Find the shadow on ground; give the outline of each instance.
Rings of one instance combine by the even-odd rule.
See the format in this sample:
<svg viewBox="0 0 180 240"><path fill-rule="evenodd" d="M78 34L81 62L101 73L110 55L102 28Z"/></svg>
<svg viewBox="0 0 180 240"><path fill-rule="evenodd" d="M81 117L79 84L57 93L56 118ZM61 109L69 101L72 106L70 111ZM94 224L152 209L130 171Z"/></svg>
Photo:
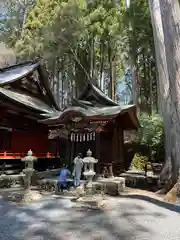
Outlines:
<svg viewBox="0 0 180 240"><path fill-rule="evenodd" d="M145 209L139 205L131 204L126 205L125 203L121 205L121 212L116 207L112 209L97 210L79 209L73 207L73 203L66 199L49 198L34 203L28 206L21 206L10 204L3 200L0 200L0 239L7 240L19 240L23 239L34 240L79 240L83 239L90 240L101 240L105 239L112 240L118 239L125 240L130 240L135 239L135 236L139 236L145 234L150 236L151 232L139 222L134 221L134 215L144 215ZM131 214L133 208L135 212ZM126 207L128 207L128 211L126 211Z"/></svg>

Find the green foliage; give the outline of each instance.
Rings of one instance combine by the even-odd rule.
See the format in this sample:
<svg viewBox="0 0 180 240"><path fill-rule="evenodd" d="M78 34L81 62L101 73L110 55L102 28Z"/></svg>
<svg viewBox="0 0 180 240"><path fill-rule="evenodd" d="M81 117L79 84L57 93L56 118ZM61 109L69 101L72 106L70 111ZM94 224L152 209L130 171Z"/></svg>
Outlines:
<svg viewBox="0 0 180 240"><path fill-rule="evenodd" d="M16 62L16 58L15 54L12 49L6 47L6 45L0 42L0 68L6 67L15 63Z"/></svg>
<svg viewBox="0 0 180 240"><path fill-rule="evenodd" d="M114 1L106 0L96 0L92 1L80 0L37 0L39 1L31 0L21 1L22 4L17 4L18 0L8 0L5 7L8 9L7 18L3 23L3 40L15 48L19 58L27 59L31 59L39 57L47 63L47 67L53 78L61 72L65 82L75 81L80 86L84 85L83 81L87 76L92 75L96 78L101 77L103 73L110 78L112 71L112 62L116 61L116 74L119 76L127 65L135 66L138 73L138 98L141 111L151 113L153 108L157 108L157 96L155 59L152 29L148 4L148 0L131 1L130 7L126 10L125 1L118 0Z"/></svg>
<svg viewBox="0 0 180 240"><path fill-rule="evenodd" d="M133 158L132 163L132 168L139 170L140 170L144 171L146 167L149 163L148 161L148 157L146 156L142 156L141 154L137 153L136 153Z"/></svg>
<svg viewBox="0 0 180 240"><path fill-rule="evenodd" d="M16 43L16 48L20 53L22 55L28 56L37 55L35 56L49 57L49 55L55 54L55 58L66 50L67 52L68 45L71 45L81 34L81 14L82 6L81 1L76 0L72 1L73 0L65 1L53 0L51 1L37 1L33 9L29 12L25 26L24 31L23 37L19 39Z"/></svg>
<svg viewBox="0 0 180 240"><path fill-rule="evenodd" d="M138 134L137 141L138 141L140 145L144 145L148 147L146 148L149 148L151 156L157 158L163 158L164 152L164 131L163 124L162 120L160 116L156 114L157 115L152 115L150 116L146 114L144 114L140 116L140 122L141 126L138 132Z"/></svg>
<svg viewBox="0 0 180 240"><path fill-rule="evenodd" d="M134 66L137 72L137 76L136 76L138 84L134 90L137 94L137 101L141 111L149 112L147 113L152 114L153 109L157 109L157 94L156 63L154 45L153 33L149 8L147 0L141 0L137 1L135 0L131 0L130 8L126 10L123 15L123 22L124 26L123 31L123 36L122 47L124 55L124 58Z"/></svg>
<svg viewBox="0 0 180 240"><path fill-rule="evenodd" d="M2 15L0 22L0 33L1 41L3 41L11 47L14 47L16 43L17 39L19 39L21 36L26 16L27 11L31 10L35 1L36 0L2 0L0 4L1 11Z"/></svg>
<svg viewBox="0 0 180 240"><path fill-rule="evenodd" d="M92 75L97 78L104 72L108 72L108 75L110 75L112 61L116 58L117 72L121 70L122 66L120 54L121 45L122 17L124 7L120 0L114 2L107 0L102 1L98 0L88 2L85 0L54 0L50 1L42 0L38 0L28 13L22 35L17 39L15 46L16 50L21 58L35 58L39 57L45 60L48 64L49 71L53 72L52 68L55 66L54 62L60 62L59 70L64 71L63 76L67 76L71 78L75 78L77 84L82 81L82 86L84 85L83 80Z"/></svg>

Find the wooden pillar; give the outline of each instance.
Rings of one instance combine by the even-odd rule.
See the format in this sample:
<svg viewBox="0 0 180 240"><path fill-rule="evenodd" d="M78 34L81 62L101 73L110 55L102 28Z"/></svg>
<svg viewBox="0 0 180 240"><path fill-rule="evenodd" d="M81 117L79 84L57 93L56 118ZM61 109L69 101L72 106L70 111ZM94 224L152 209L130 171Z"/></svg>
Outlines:
<svg viewBox="0 0 180 240"><path fill-rule="evenodd" d="M116 125L114 128L113 135L113 143L112 141L113 147L113 172L115 175L119 175L120 173L124 171L124 143L123 130L120 126Z"/></svg>
<svg viewBox="0 0 180 240"><path fill-rule="evenodd" d="M75 140L71 139L71 134L72 134L71 132L69 137L70 141L70 164L74 163L73 162L74 156L74 141Z"/></svg>
<svg viewBox="0 0 180 240"><path fill-rule="evenodd" d="M119 134L118 127L116 123L114 123L113 129L113 133L111 134L113 134L112 138L113 136L112 140L113 138L112 145L112 165L113 175L116 175L118 162L119 162Z"/></svg>
<svg viewBox="0 0 180 240"><path fill-rule="evenodd" d="M114 163L119 162L119 146L120 148L119 144L120 146L119 141L119 133L120 135L119 131L119 127L115 124L114 123L113 134L112 149L113 153L112 151L112 162Z"/></svg>
<svg viewBox="0 0 180 240"><path fill-rule="evenodd" d="M112 160L111 158L112 162L112 163L116 162L117 158L116 160L117 156L117 135L116 130L117 132L116 126L114 123L112 134Z"/></svg>
<svg viewBox="0 0 180 240"><path fill-rule="evenodd" d="M100 166L101 160L100 156L101 158L100 153L101 149L99 148L101 148L100 141L100 133L96 132L96 141L95 139L96 143L96 157L98 160L97 166L96 167L96 171L97 175L100 174L101 174L100 171Z"/></svg>
<svg viewBox="0 0 180 240"><path fill-rule="evenodd" d="M124 134L123 129L119 127L119 149L118 147L119 153L119 162L121 166L123 172L124 168Z"/></svg>

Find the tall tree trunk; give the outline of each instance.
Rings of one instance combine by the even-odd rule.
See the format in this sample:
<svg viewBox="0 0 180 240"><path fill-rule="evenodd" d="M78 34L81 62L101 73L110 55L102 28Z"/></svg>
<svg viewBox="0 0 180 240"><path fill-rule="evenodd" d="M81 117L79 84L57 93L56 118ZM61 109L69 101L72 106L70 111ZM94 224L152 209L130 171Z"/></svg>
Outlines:
<svg viewBox="0 0 180 240"><path fill-rule="evenodd" d="M116 63L115 58L112 62L112 100L115 101L116 101Z"/></svg>
<svg viewBox="0 0 180 240"><path fill-rule="evenodd" d="M60 103L60 60L57 56L56 61L56 68L57 66L56 73L56 97L59 108L60 106L61 108Z"/></svg>
<svg viewBox="0 0 180 240"><path fill-rule="evenodd" d="M90 76L92 80L94 77L94 63L95 65L94 59L95 61L94 56L94 47L95 41L93 36L90 41L90 51L89 49L90 53Z"/></svg>
<svg viewBox="0 0 180 240"><path fill-rule="evenodd" d="M21 37L23 37L24 33L24 29L26 22L28 13L28 9L29 5L28 7L28 1L26 0L23 5L24 5L24 9L23 18L21 29Z"/></svg>
<svg viewBox="0 0 180 240"><path fill-rule="evenodd" d="M164 33L162 23L161 13L160 8L160 4L159 0L149 0L149 4L153 29L154 41L155 45L156 61L158 73L158 77L159 83L158 81L159 91L159 95L161 106L164 125L165 137L165 163L161 172L160 179L164 180L170 177L169 174L169 168L171 157L171 135L170 137L171 121L170 111L171 105L171 98L169 86L169 77L167 65L166 54L164 40Z"/></svg>
<svg viewBox="0 0 180 240"><path fill-rule="evenodd" d="M77 52L77 56L78 56L76 60L77 60L75 64L75 72L76 90L76 96L78 96L84 88L84 87L87 82L87 78L89 81L89 63L87 57L86 51L79 48L78 48Z"/></svg>
<svg viewBox="0 0 180 240"><path fill-rule="evenodd" d="M65 71L64 66L65 68L64 61L65 63L64 57L61 61L61 89L62 93L61 96L61 100L62 108L66 107L65 106L65 101L64 94L65 94L64 91L65 93L64 89L65 75Z"/></svg>
<svg viewBox="0 0 180 240"><path fill-rule="evenodd" d="M103 90L103 82L102 77L103 79L104 64L104 42L105 41L101 40L100 45L100 89Z"/></svg>
<svg viewBox="0 0 180 240"><path fill-rule="evenodd" d="M54 93L55 93L56 81L57 81L56 77L57 65L56 67L57 62L55 57L54 59L52 59L53 64L52 67L52 88Z"/></svg>
<svg viewBox="0 0 180 240"><path fill-rule="evenodd" d="M111 99L112 99L113 95L113 80L112 67L113 69L112 64L112 53L111 49L112 51L110 44L110 40L108 43L108 55L109 69L109 94L108 94Z"/></svg>
<svg viewBox="0 0 180 240"><path fill-rule="evenodd" d="M138 71L138 65L135 61L134 59L131 66L132 72L132 90L133 102L136 106L137 108L137 112L140 112L139 100L140 90L139 78Z"/></svg>
<svg viewBox="0 0 180 240"><path fill-rule="evenodd" d="M169 114L171 118L171 127L170 136L172 139L173 148L172 169L172 176L175 181L178 179L180 163L180 145L179 147L180 139L180 6L178 0L160 0L160 7L162 19L162 23L164 32L164 36L165 48L167 59L166 57L168 71L169 75L169 86L170 92L171 106Z"/></svg>
<svg viewBox="0 0 180 240"><path fill-rule="evenodd" d="M156 101L157 113L159 113L162 118L162 108L161 105L162 107L160 96L160 91L159 82L159 78L157 66L156 67Z"/></svg>
<svg viewBox="0 0 180 240"><path fill-rule="evenodd" d="M149 82L150 80L148 78L147 66L146 61L146 55L145 57L144 53L142 53L143 64L143 68L144 82L143 80L144 84L142 84L141 85L142 87L141 89L145 90L144 91L144 93L140 93L140 96L143 96L144 94L145 99L143 100L142 98L140 102L142 107L143 107L144 110L145 108L149 115L151 114L148 101L149 99L149 91L148 87L146 90L145 87L145 86L148 80ZM143 85L144 85L144 86L142 86Z"/></svg>
<svg viewBox="0 0 180 240"><path fill-rule="evenodd" d="M150 87L149 98L150 112L151 116L153 112L153 85L151 72L152 66L150 65L152 65L149 59L148 61L148 66L147 70L148 72L149 86Z"/></svg>

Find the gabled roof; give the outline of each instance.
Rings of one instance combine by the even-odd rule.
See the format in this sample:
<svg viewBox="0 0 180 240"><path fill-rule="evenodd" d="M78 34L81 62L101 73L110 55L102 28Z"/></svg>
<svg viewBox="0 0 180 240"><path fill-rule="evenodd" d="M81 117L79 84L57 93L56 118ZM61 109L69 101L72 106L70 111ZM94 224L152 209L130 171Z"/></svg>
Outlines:
<svg viewBox="0 0 180 240"><path fill-rule="evenodd" d="M118 104L116 103L111 99L107 96L105 94L101 89L90 82L89 81L80 95L79 94L78 100L89 101L94 102L95 105L104 106L118 106Z"/></svg>
<svg viewBox="0 0 180 240"><path fill-rule="evenodd" d="M108 120L113 119L121 115L121 116L125 116L126 114L126 117L125 122L127 118L129 123L130 124L122 124L128 129L137 129L139 126L139 122L136 115L136 106L134 105L119 105L112 100L103 93L99 88L94 85L90 83L88 83L84 90L77 99L73 99L72 102L71 106L68 107L62 111L58 113L52 113L52 117L39 121L45 124L52 125L52 126L61 123L66 123L66 121L74 116L80 116L86 119L93 120L99 120L103 119L104 120Z"/></svg>
<svg viewBox="0 0 180 240"><path fill-rule="evenodd" d="M59 108L57 104L49 87L48 80L48 78L45 72L42 68L40 64L41 63L31 62L26 62L20 64L14 65L6 68L0 69L0 94L2 95L6 95L6 99L8 97L10 101L14 101L17 102L14 96L19 93L17 93L12 90L5 91L4 87L12 84L17 81L21 81L23 78L28 76L36 70L38 71L39 77L40 82L46 92L46 101L47 108L51 108L55 110L59 110ZM25 98L25 95L21 100L19 99L20 102L28 107L29 107L29 105L33 105L34 109L41 108L39 104L39 106L35 104L37 101L36 102L35 97L33 101L34 103L32 104L29 102L34 98L30 96L28 101L27 102L28 94ZM41 90L43 95L43 89L39 89Z"/></svg>

